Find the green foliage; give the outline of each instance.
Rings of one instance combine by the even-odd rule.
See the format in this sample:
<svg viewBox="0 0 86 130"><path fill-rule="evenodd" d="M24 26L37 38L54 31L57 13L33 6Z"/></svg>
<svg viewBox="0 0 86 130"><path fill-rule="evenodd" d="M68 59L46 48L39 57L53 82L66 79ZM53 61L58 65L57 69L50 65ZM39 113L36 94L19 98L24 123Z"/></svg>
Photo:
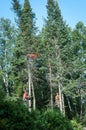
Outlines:
<svg viewBox="0 0 86 130"><path fill-rule="evenodd" d="M15 35L15 30L13 25L12 25L10 20L8 19L0 18L0 85L2 84L3 87L6 93L10 93L9 91L12 86L8 86L9 80L9 76L11 71L11 67L10 65L12 60L13 54L14 41Z"/></svg>
<svg viewBox="0 0 86 130"><path fill-rule="evenodd" d="M15 33L13 25L12 27L9 19L0 18L0 126L1 130L6 129L10 129L10 130L14 129L47 130L81 130L81 126L76 120L72 120L71 123L57 111L48 110L42 113L38 111L33 111L29 113L26 107L21 103L23 102L18 101L17 97L21 96L23 88L27 88L28 80L28 68L29 58L26 58L27 54L34 53L39 53L40 58L36 60L31 60L31 79L33 83L35 92L37 107L38 109L42 109L49 105L50 97L50 90L51 86L53 90L52 97L55 95L54 91L58 90L58 83L61 83L62 91L65 96L65 105L66 115L71 118L72 117L79 116L79 120L82 119L84 125L86 122L86 92L86 34L86 27L82 22L78 22L73 30L67 27L61 15L61 12L58 5L58 2L54 0L48 0L46 5L47 11L47 17L45 21L45 25L42 30L38 37L36 34L35 19L35 15L32 11L29 0L24 0L24 4L21 7L19 0L12 0L13 9L17 16L17 22L18 28ZM14 89L16 94L15 95L12 91L13 97L5 96L4 90L10 91ZM51 79L50 78L50 71L51 73ZM28 59L28 64L27 62Z"/></svg>
<svg viewBox="0 0 86 130"><path fill-rule="evenodd" d="M83 126L86 126L86 102L85 105L84 115L82 119L82 122Z"/></svg>
<svg viewBox="0 0 86 130"><path fill-rule="evenodd" d="M66 119L68 118L66 118L62 115L61 114L59 111L56 111L48 110L44 112L43 117L44 124L46 129L44 130L73 130L68 120Z"/></svg>
<svg viewBox="0 0 86 130"><path fill-rule="evenodd" d="M82 130L82 125L75 120L74 119L70 121L73 128L73 130Z"/></svg>
<svg viewBox="0 0 86 130"><path fill-rule="evenodd" d="M0 105L0 129L2 130L6 129L4 130L16 130L14 129L23 130L28 130L28 129L32 130L36 129L34 130L58 130L56 129L61 130L72 130L72 129L68 120L64 117L57 111L53 111L49 110L46 111L41 113L42 112L36 111L28 112L28 110L25 105L21 104L23 103L19 101L14 102L16 101L12 102L5 101L1 104Z"/></svg>
<svg viewBox="0 0 86 130"><path fill-rule="evenodd" d="M0 104L2 104L4 99L5 99L5 94L3 86L0 85Z"/></svg>
<svg viewBox="0 0 86 130"><path fill-rule="evenodd" d="M30 5L30 2L28 0L24 0L24 5L23 3L22 8L19 1L20 0L12 0L12 4L13 10L16 14L18 19L17 20L18 30L18 34L16 38L16 41L13 55L14 57L12 63L12 72L14 73L12 73L14 77L14 87L16 92L19 96L21 95L21 91L26 87L27 89L28 75L28 70L27 72L28 66L28 61L27 54L34 53L34 52L36 49L35 45L36 41L36 40L35 36L36 38L35 31L36 31L35 24L35 15L32 11L32 9Z"/></svg>
<svg viewBox="0 0 86 130"><path fill-rule="evenodd" d="M83 103L84 98L86 97L85 92L86 91L85 88L86 84L85 69L86 64L85 61L86 58L85 57L86 52L84 51L86 50L84 45L85 45L86 38L85 40L86 34L86 26L84 26L82 22L78 22L76 25L74 30L69 33L71 33L72 43L71 42L68 52L69 50L69 54L67 62L67 68L65 72L65 75L68 83L64 86L65 94L69 99L70 101L70 107L72 108L73 116L76 116L77 114L82 117L80 117L81 119L84 114L85 116L85 110L84 108L85 104L85 100ZM82 114L82 115L80 114L81 112ZM81 107L82 105L82 109Z"/></svg>
<svg viewBox="0 0 86 130"><path fill-rule="evenodd" d="M21 6L19 2L19 0L12 0L13 8L14 12L16 13L18 17L21 15Z"/></svg>
<svg viewBox="0 0 86 130"><path fill-rule="evenodd" d="M7 102L3 102L3 104L0 104L0 129L2 130L6 129L6 130L10 129L8 130L13 130L17 129L19 130L23 130L27 129L26 130L30 128L32 130L33 130L34 126L33 125L33 120L29 113L27 108L22 104L23 103L19 101L15 102L16 101L12 102L11 101L9 102L5 101Z"/></svg>

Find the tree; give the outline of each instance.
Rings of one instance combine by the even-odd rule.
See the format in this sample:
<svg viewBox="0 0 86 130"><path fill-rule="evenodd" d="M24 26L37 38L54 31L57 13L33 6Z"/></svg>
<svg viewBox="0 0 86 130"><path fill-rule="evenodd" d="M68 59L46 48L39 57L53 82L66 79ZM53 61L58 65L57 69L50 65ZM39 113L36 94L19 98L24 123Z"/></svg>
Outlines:
<svg viewBox="0 0 86 130"><path fill-rule="evenodd" d="M36 54L37 48L36 50L37 46L36 34L35 19L35 15L32 11L32 9L28 0L25 0L24 3L23 7L21 9L21 6L18 0L13 0L13 7L14 11L17 15L18 17L17 21L19 30L18 39L17 46L15 54L18 59L19 59L17 63L16 69L20 68L19 69L17 72L18 79L17 81L19 82L15 85L20 86L17 84L20 83L19 79L21 79L21 87L22 89L26 88L24 87L29 88L29 95L31 95L31 85L34 86L32 82L33 82L33 78L32 74L33 75L30 67L30 63L33 64L34 64L34 60L31 60L30 56L29 58L29 54L33 54L35 52ZM34 100L35 102L35 97Z"/></svg>
<svg viewBox="0 0 86 130"><path fill-rule="evenodd" d="M66 55L66 65L67 67L65 71L64 76L66 80L65 81L64 89L63 90L65 94L65 103L67 107L66 107L66 113L69 117L72 117L78 115L81 117L82 117L82 115L85 101L83 104L83 97L85 97L84 92L83 94L83 90L85 85L85 72L84 74L85 68L85 55L84 57L85 52L83 47L85 39L85 28L82 22L79 22L75 27L75 29L69 31L71 39L71 43L69 47L66 48L66 53L68 53L68 55ZM68 113L67 110L68 111L70 111L70 114L67 114ZM82 81L83 83L84 81L84 85L80 85L83 84Z"/></svg>
<svg viewBox="0 0 86 130"><path fill-rule="evenodd" d="M46 46L45 51L46 53L45 54L47 55L46 59L48 67L49 79L50 84L51 98L51 106L53 106L53 82L54 82L59 85L55 87L56 91L59 91L60 95L60 110L62 111L64 110L63 106L64 108L64 101L62 92L63 84L63 78L64 80L63 74L65 67L64 69L63 64L65 64L66 60L63 59L64 53L66 51L63 51L65 48L70 42L68 33L67 28L67 27L64 22L62 17L61 14L57 1L52 0L48 0L47 4L46 8L47 6L47 15L48 15L46 20L45 21L45 25L44 30L43 30L45 35L44 36L44 46Z"/></svg>
<svg viewBox="0 0 86 130"><path fill-rule="evenodd" d="M15 30L13 26L11 25L11 21L8 19L1 18L0 21L0 64L1 62L0 69L2 70L3 76L2 75L3 79L4 86L3 84L6 94L9 95L11 90L12 84L10 87L9 84L10 78L11 66L11 62L13 54L12 49L13 51L14 42L14 38Z"/></svg>
<svg viewBox="0 0 86 130"><path fill-rule="evenodd" d="M84 101L85 95L85 87L84 89L86 80L85 73L85 63L86 65L85 61L86 63L85 52L86 54L85 50L86 32L86 28L82 22L78 22L75 27L75 28L72 32L72 42L71 46L73 54L72 56L73 58L71 66L73 68L71 73L72 83L71 87L70 88L72 87L72 91L71 91L74 98L74 100L71 101L74 101L75 100L75 108L74 112L75 110L77 114L79 114L80 118L82 118L84 110L85 100Z"/></svg>

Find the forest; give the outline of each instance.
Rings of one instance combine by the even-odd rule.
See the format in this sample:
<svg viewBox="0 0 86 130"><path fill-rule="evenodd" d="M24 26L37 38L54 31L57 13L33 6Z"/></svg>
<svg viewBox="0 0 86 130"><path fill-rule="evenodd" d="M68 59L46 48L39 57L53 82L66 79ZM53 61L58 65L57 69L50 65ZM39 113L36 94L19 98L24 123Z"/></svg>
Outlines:
<svg viewBox="0 0 86 130"><path fill-rule="evenodd" d="M36 16L32 9L31 5L29 0L25 0L22 6L19 0L12 0L11 7L15 15L15 25L8 19L0 18L0 129L3 130L82 130L86 125L86 27L82 21L78 21L78 22L73 30L64 20L59 7L58 1L54 0L47 0L46 8L47 10L47 16L44 20L44 25L40 32L36 26ZM23 92L26 91L29 98L23 101ZM58 102L56 102L56 97L57 92L59 95Z"/></svg>

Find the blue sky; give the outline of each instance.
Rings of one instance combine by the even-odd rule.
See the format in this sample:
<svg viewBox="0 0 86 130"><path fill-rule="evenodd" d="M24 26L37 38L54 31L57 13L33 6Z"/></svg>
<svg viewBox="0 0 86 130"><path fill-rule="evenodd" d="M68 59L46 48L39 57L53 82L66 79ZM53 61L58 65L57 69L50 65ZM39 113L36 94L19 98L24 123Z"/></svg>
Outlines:
<svg viewBox="0 0 86 130"><path fill-rule="evenodd" d="M77 22L81 21L85 24L83 25L86 25L86 0L58 0L59 8L60 6L61 13L63 17L63 18L70 27L74 28ZM36 18L37 18L36 22L37 28L38 26L40 30L44 24L44 18L46 18L46 6L47 0L29 0L34 13L36 14ZM11 9L12 4L11 6L11 4L12 0L0 0L0 18L2 17L11 19L13 23L14 21L14 19L15 15ZM20 3L23 4L23 1L25 0L20 0Z"/></svg>

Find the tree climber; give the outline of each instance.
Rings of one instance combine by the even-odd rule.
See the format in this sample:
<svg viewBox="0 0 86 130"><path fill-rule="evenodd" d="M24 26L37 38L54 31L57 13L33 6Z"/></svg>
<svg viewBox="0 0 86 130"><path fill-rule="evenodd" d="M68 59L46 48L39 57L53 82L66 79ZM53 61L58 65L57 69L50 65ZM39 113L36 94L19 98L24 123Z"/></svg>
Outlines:
<svg viewBox="0 0 86 130"><path fill-rule="evenodd" d="M59 93L57 92L55 96L55 106L59 108L60 106L59 97Z"/></svg>
<svg viewBox="0 0 86 130"><path fill-rule="evenodd" d="M23 93L23 100L25 103L27 107L29 107L29 103L28 100L30 100L30 95L29 97L26 91L27 90L24 90Z"/></svg>
<svg viewBox="0 0 86 130"><path fill-rule="evenodd" d="M29 95L28 97L27 93L25 89L23 92L23 101L25 101L29 99Z"/></svg>

